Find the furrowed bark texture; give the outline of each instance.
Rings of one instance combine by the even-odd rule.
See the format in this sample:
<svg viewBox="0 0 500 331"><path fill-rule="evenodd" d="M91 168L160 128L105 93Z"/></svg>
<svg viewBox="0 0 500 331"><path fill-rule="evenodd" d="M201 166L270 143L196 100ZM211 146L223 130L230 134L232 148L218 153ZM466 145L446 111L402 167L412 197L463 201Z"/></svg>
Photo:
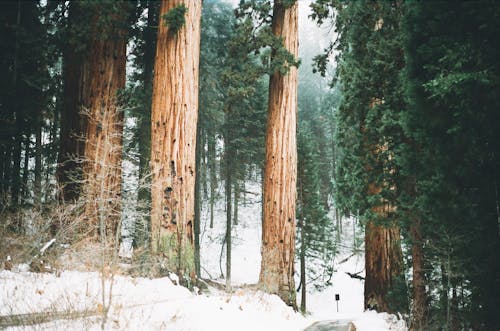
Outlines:
<svg viewBox="0 0 500 331"><path fill-rule="evenodd" d="M152 117L152 143L151 147L152 181L151 193L152 205L151 216L152 250L167 257L169 268L184 276L194 277L194 256L193 235L195 184L195 156L198 101L198 83L200 38L201 0L182 1L178 0L163 0L161 4L160 17L176 7L183 4L188 8L185 17L185 24L176 31L170 30L163 20L160 20L158 33L153 86Z"/></svg>
<svg viewBox="0 0 500 331"><path fill-rule="evenodd" d="M297 85L297 68L292 66L286 76L276 72L270 76L270 85L268 109L268 117L266 137L266 157L264 189L262 248L262 258L259 282L262 289L268 292L277 294L288 304L296 308L296 300L294 278L295 230L295 213L297 162L296 137ZM298 56L298 2L286 8L280 1L276 1L274 5L272 28L274 34L283 38L283 43L287 50L295 56Z"/></svg>
<svg viewBox="0 0 500 331"><path fill-rule="evenodd" d="M87 56L88 65L84 71L82 100L87 123L85 132L84 161L83 167L84 173L85 215L94 235L96 230L100 228L100 236L104 234L110 238L114 238L120 217L121 204L120 200L121 190L121 161L122 147L123 113L119 108L117 102L117 92L125 87L126 53L126 32L121 26L125 18L122 12L110 17L111 22L101 23L96 16Z"/></svg>
<svg viewBox="0 0 500 331"><path fill-rule="evenodd" d="M402 271L402 253L400 243L400 232L399 227L387 225L387 226L375 224L373 221L369 221L365 228L365 269L366 273L364 291L364 303L365 309L373 309L379 312L384 312L395 313L394 309L391 305L389 294L390 289L395 283L395 279L401 275ZM374 213L385 214L394 208L387 203L373 208ZM380 192L380 188L376 188L372 183L369 189L369 194L375 194Z"/></svg>

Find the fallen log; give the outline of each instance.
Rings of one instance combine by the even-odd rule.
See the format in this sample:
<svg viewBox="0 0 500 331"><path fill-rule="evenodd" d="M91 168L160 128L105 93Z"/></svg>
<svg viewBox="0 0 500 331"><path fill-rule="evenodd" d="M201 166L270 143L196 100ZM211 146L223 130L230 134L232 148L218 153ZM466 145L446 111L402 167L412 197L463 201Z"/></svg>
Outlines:
<svg viewBox="0 0 500 331"><path fill-rule="evenodd" d="M71 320L90 317L99 315L103 313L98 310L94 309L93 310L75 311L64 311L28 313L22 314L4 315L0 315L0 329L9 327L22 326L35 325L50 322L57 320Z"/></svg>

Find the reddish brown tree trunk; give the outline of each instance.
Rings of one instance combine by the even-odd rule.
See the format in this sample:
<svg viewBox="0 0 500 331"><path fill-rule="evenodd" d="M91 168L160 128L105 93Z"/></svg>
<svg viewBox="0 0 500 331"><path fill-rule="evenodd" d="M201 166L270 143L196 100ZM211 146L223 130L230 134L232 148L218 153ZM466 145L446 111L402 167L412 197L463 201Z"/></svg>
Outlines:
<svg viewBox="0 0 500 331"><path fill-rule="evenodd" d="M89 42L86 65L84 70L82 99L87 123L85 132L84 161L84 182L85 215L93 233L98 229L102 240L103 234L114 239L121 214L121 161L122 145L123 113L119 108L117 98L117 92L125 87L126 47L127 40L125 27L126 15L126 3L122 2L114 8L104 8L111 10L107 18L107 22L100 21L99 14L103 15L97 6L92 35Z"/></svg>
<svg viewBox="0 0 500 331"><path fill-rule="evenodd" d="M400 243L400 232L398 227L394 226L378 226L371 221L367 223L365 231L365 270L366 272L364 294L365 304L365 309L373 309L379 312L385 312L394 313L395 311L388 297L389 292L391 288L395 283L396 278L400 276L402 272L402 255Z"/></svg>
<svg viewBox="0 0 500 331"><path fill-rule="evenodd" d="M288 304L296 308L296 299L294 277L295 233L295 213L297 162L296 137L297 87L297 68L292 66L286 76L276 72L271 75L268 108L268 114L266 138L266 159L264 185L262 244L262 259L259 283L262 289L268 292L277 294ZM272 29L273 33L283 39L284 46L293 56L298 56L298 3L287 6L281 1L275 1L273 14Z"/></svg>
<svg viewBox="0 0 500 331"><path fill-rule="evenodd" d="M185 278L195 277L193 233L195 185L195 162L196 132L198 112L198 75L200 42L201 0L163 0L161 4L160 18L175 7L183 5L187 8L184 25L176 31L171 30L162 19L159 24L153 86L152 115L152 142L151 146L152 182L151 192L152 206L151 215L152 251L163 254L167 259L169 268Z"/></svg>

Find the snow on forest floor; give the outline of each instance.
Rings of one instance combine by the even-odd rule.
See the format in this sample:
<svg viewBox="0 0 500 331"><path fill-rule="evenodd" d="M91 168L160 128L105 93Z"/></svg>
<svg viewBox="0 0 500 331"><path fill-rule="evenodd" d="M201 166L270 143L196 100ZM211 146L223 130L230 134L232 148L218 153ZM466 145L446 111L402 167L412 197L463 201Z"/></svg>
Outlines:
<svg viewBox="0 0 500 331"><path fill-rule="evenodd" d="M266 294L248 287L236 287L245 284L255 284L258 280L260 265L261 212L259 203L260 195L247 195L247 205L240 205L239 224L234 227L232 257L232 282L236 289L231 295L213 288L198 294L177 285L169 278L147 279L118 275L114 277L112 303L105 329L112 330L274 330L301 330L319 320L349 320L355 324L357 331L406 330L403 322L390 315L363 311L363 281L349 277L345 272L363 274L364 263L362 255L353 255L348 243L352 243L352 234L346 233L340 256L336 257L336 272L332 279L332 286L320 292L312 290L308 293L307 301L309 314L305 317L285 305L277 296ZM23 266L18 266L16 271L0 271L0 316L51 311L91 311L102 312L101 276L98 272L64 271L59 275L22 271ZM209 219L208 208L204 208L203 221L201 228L201 256L204 278L214 278L222 283L221 268L225 273L225 251L221 251L225 228L225 212L221 203L216 208L214 228L210 229L208 225ZM15 329L56 330L100 330L101 319L97 317L53 321L31 327L10 328ZM339 313L336 307L335 294L340 294ZM258 193L258 188L250 187L246 190ZM346 262L338 263L350 255ZM0 317L0 328L2 328L2 317Z"/></svg>

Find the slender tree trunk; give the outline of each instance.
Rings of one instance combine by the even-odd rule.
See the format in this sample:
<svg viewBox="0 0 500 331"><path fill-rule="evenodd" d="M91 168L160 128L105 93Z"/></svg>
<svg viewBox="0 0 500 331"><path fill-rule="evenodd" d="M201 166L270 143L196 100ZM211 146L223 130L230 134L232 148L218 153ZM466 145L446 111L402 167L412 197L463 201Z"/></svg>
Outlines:
<svg viewBox="0 0 500 331"><path fill-rule="evenodd" d="M12 153L12 139L8 139L5 145L4 157L3 162L3 166L2 189L2 199L1 201L3 205L8 205L8 193L10 192L11 180Z"/></svg>
<svg viewBox="0 0 500 331"><path fill-rule="evenodd" d="M452 294L450 303L451 309L450 324L449 329L452 330L461 330L461 328L459 327L459 323L460 325L458 313L459 315L458 304L458 300L457 293L456 284L453 284L452 289Z"/></svg>
<svg viewBox="0 0 500 331"><path fill-rule="evenodd" d="M297 162L296 132L297 92L297 68L292 66L286 76L276 72L271 75L270 80L266 142L266 157L263 207L264 211L262 239L262 257L259 283L261 288L270 293L278 294L283 301L297 309L294 278L295 234L295 213ZM293 56L298 56L298 2L291 5L286 5L281 1L275 1L274 6L272 24L272 30L275 35L281 37L286 48Z"/></svg>
<svg viewBox="0 0 500 331"><path fill-rule="evenodd" d="M42 199L42 125L41 120L39 117L37 120L36 134L35 143L35 167L34 176L34 201L36 206L40 206Z"/></svg>
<svg viewBox="0 0 500 331"><path fill-rule="evenodd" d="M11 183L11 203L13 207L17 207L19 203L19 199L21 182L21 142L22 136L21 129L19 124L17 133L14 141L13 156L13 165L11 175L12 180Z"/></svg>
<svg viewBox="0 0 500 331"><path fill-rule="evenodd" d="M341 239L342 229L342 225L341 218L339 212L339 211L336 207L335 209L335 216L337 227L336 231L337 233L337 242L340 243Z"/></svg>
<svg viewBox="0 0 500 331"><path fill-rule="evenodd" d="M225 170L226 174L225 183L226 205L226 291L231 292L231 246L232 224L231 218L232 212L232 176L233 168L232 170L231 160L232 156L230 152L230 144L231 138L229 132L226 136L226 140L224 145L226 150L224 155L225 161Z"/></svg>
<svg viewBox="0 0 500 331"><path fill-rule="evenodd" d="M200 246L200 241L201 209L201 177L200 179L201 167L200 165L201 161L201 139L196 139L196 154L195 165L196 169L195 188L195 204L194 235L194 259L196 276L201 278ZM200 137L201 128L200 121L197 124L197 137Z"/></svg>
<svg viewBox="0 0 500 331"><path fill-rule="evenodd" d="M301 230L301 235L300 242L301 240L300 252L300 273L301 295L301 301L300 310L304 315L306 312L306 286L307 282L306 277L306 269L305 248L306 250L305 235L304 227L303 223L302 223ZM301 223L302 222L304 222L304 219L301 219Z"/></svg>
<svg viewBox="0 0 500 331"><path fill-rule="evenodd" d="M202 200L208 199L208 184L207 179L208 167L207 156L206 147L205 149L207 138L206 129L201 128L200 134L197 138L197 140L200 140L200 150L201 156L200 167L201 165L200 174L200 181L201 189L203 193L203 197Z"/></svg>
<svg viewBox="0 0 500 331"><path fill-rule="evenodd" d="M237 180L236 180L234 184L234 208L233 223L234 225L238 225L238 209L240 193L239 184Z"/></svg>
<svg viewBox="0 0 500 331"><path fill-rule="evenodd" d="M3 204L3 199L5 192L5 166L7 162L6 143L2 141L0 143L0 205Z"/></svg>
<svg viewBox="0 0 500 331"><path fill-rule="evenodd" d="M24 151L23 168L21 184L21 200L26 201L29 197L28 183L29 177L29 163L31 151L31 142L29 137L25 139L24 140Z"/></svg>
<svg viewBox="0 0 500 331"><path fill-rule="evenodd" d="M413 278L413 314L411 331L416 331L425 330L426 326L427 306L427 298L425 286L425 278L424 263L423 246L420 219L414 219L410 229L410 233L412 240L412 256Z"/></svg>
<svg viewBox="0 0 500 331"><path fill-rule="evenodd" d="M160 17L177 6L184 4L187 9L185 16L185 24L176 31L171 30L162 20L159 24L153 87L152 114L152 152L151 156L152 168L152 183L151 192L152 202L151 223L153 252L164 254L168 260L168 267L178 273L182 279L195 278L193 231L194 213L196 132L198 112L198 83L200 39L201 0L184 1L178 0L161 0Z"/></svg>
<svg viewBox="0 0 500 331"><path fill-rule="evenodd" d="M216 151L215 136L208 136L208 157L210 177L210 228L213 228L214 222L214 209L216 189L217 182L216 169Z"/></svg>
<svg viewBox="0 0 500 331"><path fill-rule="evenodd" d="M148 9L147 26L144 30L144 40L145 44L144 55L143 90L145 99L143 104L142 111L138 119L138 132L139 142L138 146L139 152L139 175L138 204L137 209L139 216L135 225L134 246L149 246L150 240L150 211L151 195L150 186L151 182L149 177L150 169L151 145L151 100L154 62L155 58L156 42L156 26L158 25L159 5L158 1L148 0Z"/></svg>
<svg viewBox="0 0 500 331"><path fill-rule="evenodd" d="M139 160L140 164L139 169L139 177L141 185L139 192L139 199L144 203L150 202L150 190L145 187L146 181L145 177L150 172L151 140L151 104L146 102L142 113L139 119ZM158 2L149 0L148 3L148 17L147 21L148 26L145 30L144 37L145 44L144 57L144 73L143 77L144 91L148 101L152 91L153 71L155 56L156 41L155 39L156 35L154 27L158 25L158 10L159 12Z"/></svg>
<svg viewBox="0 0 500 331"><path fill-rule="evenodd" d="M120 8L118 13L112 13L106 18L112 21L104 25L99 20L99 15L103 15L99 10L105 10L109 8L101 8L110 4L97 4L87 56L88 65L86 69L82 97L87 119L84 150L84 168L85 215L94 237L98 232L104 242L103 234L110 239L115 238L121 214L121 166L123 122L123 112L119 109L117 92L125 87L126 53L126 31L123 24L126 20L126 2L119 2Z"/></svg>

